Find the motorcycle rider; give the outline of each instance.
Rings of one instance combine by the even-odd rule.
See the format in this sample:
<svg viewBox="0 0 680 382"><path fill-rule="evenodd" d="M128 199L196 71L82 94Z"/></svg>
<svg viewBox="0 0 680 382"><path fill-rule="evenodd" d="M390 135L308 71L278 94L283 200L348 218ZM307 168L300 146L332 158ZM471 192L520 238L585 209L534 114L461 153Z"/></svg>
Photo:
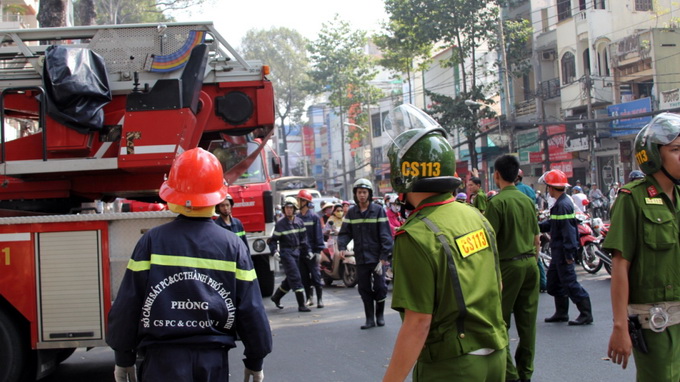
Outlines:
<svg viewBox="0 0 680 382"><path fill-rule="evenodd" d="M574 186L573 191L571 197L574 203L574 205L578 211L585 214L589 203L588 197L582 192L582 188L579 186Z"/></svg>
<svg viewBox="0 0 680 382"><path fill-rule="evenodd" d="M550 219L538 224L542 232L550 232L550 246L552 258L547 274L547 291L555 300L556 311L554 315L545 319L544 322L566 322L570 325L580 325L591 324L593 320L591 304L588 292L578 283L574 267L574 262L579 246L577 223L574 212L574 203L565 192L565 188L569 186L566 175L560 170L553 169L547 172L539 179L539 183L546 184L546 192L556 199L550 210ZM569 321L568 311L570 298L576 305L580 313L576 320Z"/></svg>
<svg viewBox="0 0 680 382"><path fill-rule="evenodd" d="M595 182L593 182L588 195L590 203L593 209L592 213L593 217L599 217L604 218L603 214L605 202L604 195Z"/></svg>
<svg viewBox="0 0 680 382"><path fill-rule="evenodd" d="M629 177L629 181L632 181L644 178L645 176L645 175L642 171L636 170L634 170L630 172Z"/></svg>
<svg viewBox="0 0 680 382"><path fill-rule="evenodd" d="M392 237L394 237L394 233L397 228L403 224L403 219L400 214L401 206L398 200L398 195L392 195L389 197L388 206L387 212L386 212L391 229Z"/></svg>
<svg viewBox="0 0 680 382"><path fill-rule="evenodd" d="M281 298L292 288L295 293L299 312L309 312L311 311L305 304L304 288L301 279L300 270L298 265L300 254L306 254L310 252L307 240L307 235L304 222L294 214L298 209L298 201L293 197L290 196L285 198L283 207L284 217L275 224L274 230L272 236L269 240L269 247L275 258L279 257L286 277L271 298L274 303L279 309L284 309L280 302Z"/></svg>
<svg viewBox="0 0 680 382"><path fill-rule="evenodd" d="M307 304L309 306L313 306L313 289L316 289L317 299L317 308L323 308L321 276L319 265L321 252L325 247L320 219L310 206L312 200L312 196L310 192L304 189L299 191L297 197L300 208L300 210L297 216L303 221L306 229L307 238L311 251L307 253L301 253L299 261L299 266L303 285L305 289Z"/></svg>
<svg viewBox="0 0 680 382"><path fill-rule="evenodd" d="M232 216L232 210L234 203L233 197L229 194L227 194L225 199L215 207L215 209L219 216L215 220L216 224L234 233L241 238L244 243L249 255L250 252L246 235L242 222L237 218Z"/></svg>
<svg viewBox="0 0 680 382"><path fill-rule="evenodd" d="M140 371L141 381L185 381L189 375L200 381L229 381L228 350L235 347L237 336L244 346L246 380L263 381L263 359L271 351L272 341L270 327L262 302L261 294L251 259L239 237L213 223L211 218L218 203L225 199L227 188L219 160L212 154L199 147L184 152L174 160L167 179L160 187L159 196L167 202L170 210L180 214L175 220L147 231L139 240L133 252L117 295L109 313L106 342L115 350L115 382L136 381L135 364L137 350L144 350L145 356Z"/></svg>
<svg viewBox="0 0 680 382"><path fill-rule="evenodd" d="M338 237L338 248L341 252L342 258L350 240L354 242L354 253L357 265L358 290L364 305L366 320L360 329L367 329L377 326L384 326L384 308L387 295L387 289L384 272L382 272L383 266L387 264L388 257L391 253L393 241L388 220L384 209L378 204L372 203L373 189L371 181L360 177L353 185L353 193L356 205L350 208L346 216Z"/></svg>
<svg viewBox="0 0 680 382"><path fill-rule="evenodd" d="M636 316L648 351L644 352L637 347L632 349L637 373L636 379L641 382L654 381L675 382L680 380L680 303L680 255L680 230L677 223L680 219L678 207L680 187L680 115L664 113L658 115L638 133L634 143L635 157L640 168L646 176L622 186L613 209L610 229L602 246L613 255L611 283L611 299L614 324L608 347L608 355L612 361L626 368L633 344L629 332L629 319Z"/></svg>
<svg viewBox="0 0 680 382"><path fill-rule="evenodd" d="M509 344L501 310L501 281L493 230L488 222L477 210L455 202L451 193L461 181L455 175L455 155L446 138L444 130L432 120L433 129L409 129L396 137L388 151L391 168L390 176L393 189L400 194L400 198L412 212L396 233L394 253L394 284L392 308L401 312L403 322L396 341L391 359L383 381L404 381L413 367L413 381L452 381L499 382L505 380L505 350ZM419 164L424 171L412 171ZM430 118L422 114L421 119ZM411 105L403 105L401 110Z"/></svg>

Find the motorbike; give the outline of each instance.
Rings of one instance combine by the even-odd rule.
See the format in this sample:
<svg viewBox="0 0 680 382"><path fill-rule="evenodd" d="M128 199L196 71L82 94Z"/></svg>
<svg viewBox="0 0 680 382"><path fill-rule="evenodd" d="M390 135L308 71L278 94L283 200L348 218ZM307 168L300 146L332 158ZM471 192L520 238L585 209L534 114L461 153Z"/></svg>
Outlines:
<svg viewBox="0 0 680 382"><path fill-rule="evenodd" d="M577 254L576 262L580 264L586 272L593 274L597 273L603 267L603 262L600 255L599 257L597 252L602 252L599 246L600 238L595 236L591 225L589 215L579 213L575 215L578 222L579 243L580 245Z"/></svg>
<svg viewBox="0 0 680 382"><path fill-rule="evenodd" d="M549 268L552 257L551 258L550 241L550 236L549 232L542 232L539 237L540 243L539 254L539 258L543 265L545 270ZM549 217L549 210L539 211L538 218L539 222L546 221Z"/></svg>
<svg viewBox="0 0 680 382"><path fill-rule="evenodd" d="M605 218L606 212L607 211L606 204L606 200L603 198L594 198L590 203L590 205L592 209L592 214L594 218Z"/></svg>
<svg viewBox="0 0 680 382"><path fill-rule="evenodd" d="M354 252L348 249L345 253L344 258L340 256L340 252L337 245L337 230L334 230L329 233L330 239L326 249L321 253L320 268L322 277L326 286L330 286L336 280L342 280L344 285L349 288L353 288L358 283L356 261L354 256Z"/></svg>
<svg viewBox="0 0 680 382"><path fill-rule="evenodd" d="M609 224L603 222L601 218L593 218L592 221L592 226L594 234L599 238L599 243L601 243L607 235L609 228ZM609 253L605 251L602 251L600 245L597 246L600 247L600 251L596 252L596 255L601 258L603 264L606 271L611 275L612 263L613 265L612 259Z"/></svg>

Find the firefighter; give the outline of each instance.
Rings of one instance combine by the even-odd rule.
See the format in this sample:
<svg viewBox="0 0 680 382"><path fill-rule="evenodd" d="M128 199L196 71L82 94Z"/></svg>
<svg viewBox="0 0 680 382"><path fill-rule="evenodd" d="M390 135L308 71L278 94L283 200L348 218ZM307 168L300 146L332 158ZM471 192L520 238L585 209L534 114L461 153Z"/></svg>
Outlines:
<svg viewBox="0 0 680 382"><path fill-rule="evenodd" d="M680 381L680 286L680 240L678 198L680 187L680 115L663 112L641 129L635 140L634 152L639 166L646 176L627 184L620 189L611 217L611 227L602 246L612 254L611 301L613 317L613 327L608 347L608 355L612 361L626 368L632 347L638 381ZM629 326L636 323L640 326L633 334L639 334L631 336Z"/></svg>
<svg viewBox="0 0 680 382"><path fill-rule="evenodd" d="M593 323L591 302L588 293L577 280L574 261L579 247L577 221L575 217L573 202L565 192L565 188L569 186L566 175L560 170L554 169L548 171L539 179L539 183L546 184L546 192L556 200L550 211L550 219L538 224L542 232L550 232L550 246L552 258L547 274L547 293L554 297L556 310L554 315L544 319L547 323L566 322L570 325L584 325ZM580 313L576 320L569 321L569 298L573 301Z"/></svg>
<svg viewBox="0 0 680 382"><path fill-rule="evenodd" d="M212 223L213 207L225 198L227 189L221 165L214 155L198 147L185 152L175 159L167 179L160 188L160 197L167 202L170 210L180 214L174 221L151 229L143 235L134 249L119 290L108 317L107 343L115 350L115 382L135 381L135 363L137 350L143 350L145 354L139 373L142 381L185 381L189 380L214 381L225 381L229 380L228 350L234 347L237 336L244 342L246 380L262 381L263 359L271 351L272 339L253 265L245 247L235 234L226 231Z"/></svg>
<svg viewBox="0 0 680 382"><path fill-rule="evenodd" d="M299 266L303 285L305 289L308 307L314 305L313 300L313 289L316 289L317 299L317 308L323 308L324 306L322 299L322 288L320 270L319 264L320 260L320 254L325 248L323 233L320 219L310 206L312 202L312 196L310 192L306 190L300 190L297 196L300 209L298 216L303 222L305 226L309 246L311 250L306 253L301 253L299 261Z"/></svg>
<svg viewBox="0 0 680 382"><path fill-rule="evenodd" d="M372 202L373 190L371 182L361 177L353 184L353 193L356 205L350 208L343 222L338 238L338 248L343 258L349 241L354 241L354 251L357 267L358 289L364 305L366 320L360 329L367 329L377 326L384 326L384 309L387 291L383 266L388 264L387 260L391 252L393 241L389 224L385 211L380 205Z"/></svg>
<svg viewBox="0 0 680 382"><path fill-rule="evenodd" d="M232 209L234 204L234 200L230 194L227 194L226 198L219 204L215 208L216 212L219 216L215 220L216 224L234 233L241 238L244 243L250 255L246 234L242 222L237 218L232 216Z"/></svg>
<svg viewBox="0 0 680 382"><path fill-rule="evenodd" d="M405 131L396 137L388 151L391 170L390 177L394 191L398 192L405 208L412 211L405 222L396 232L394 251L394 285L391 308L400 311L403 322L394 346L394 350L383 381L404 381L415 364L412 381L453 381L498 382L505 381L507 334L502 314L499 258L491 225L477 210L455 202L451 194L461 182L455 175L455 155L446 138L443 128L437 126L430 129L414 129ZM425 169L417 172L413 168Z"/></svg>
<svg viewBox="0 0 680 382"><path fill-rule="evenodd" d="M281 298L292 288L295 293L299 312L309 312L311 311L305 304L304 288L301 279L300 271L298 265L300 254L307 254L309 249L304 222L298 217L295 214L298 209L298 203L295 198L290 196L285 198L283 207L284 217L276 223L272 236L269 240L269 247L275 258L279 258L286 277L271 298L274 303L279 309L284 309L280 302Z"/></svg>

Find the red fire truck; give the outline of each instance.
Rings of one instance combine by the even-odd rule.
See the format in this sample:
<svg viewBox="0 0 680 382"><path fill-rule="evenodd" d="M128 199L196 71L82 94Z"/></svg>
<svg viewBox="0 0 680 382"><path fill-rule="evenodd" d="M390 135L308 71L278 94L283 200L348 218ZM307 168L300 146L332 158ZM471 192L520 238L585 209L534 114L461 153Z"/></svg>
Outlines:
<svg viewBox="0 0 680 382"><path fill-rule="evenodd" d="M267 80L268 68L259 62L246 61L216 32L211 23L170 23L166 25L123 25L0 31L3 39L0 51L0 212L0 303L0 382L31 380L45 376L78 347L105 346L106 317L135 243L146 230L175 218L172 212L87 213L82 203L111 202L119 198L158 203L157 191L176 156L193 147L232 149L230 157L220 156L228 183L235 182L254 163L274 130L274 105L272 83Z"/></svg>

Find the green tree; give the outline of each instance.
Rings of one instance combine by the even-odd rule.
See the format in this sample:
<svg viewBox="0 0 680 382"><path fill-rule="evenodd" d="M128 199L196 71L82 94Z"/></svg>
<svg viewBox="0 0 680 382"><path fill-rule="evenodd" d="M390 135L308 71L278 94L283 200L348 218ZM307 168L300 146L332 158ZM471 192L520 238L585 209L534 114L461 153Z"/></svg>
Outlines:
<svg viewBox="0 0 680 382"><path fill-rule="evenodd" d="M397 73L396 77L399 78L401 73L405 73L408 85L409 98L413 100L414 96L411 86L411 81L412 73L425 69L430 61L432 47L432 43L422 38L412 24L404 24L397 20L391 20L383 26L384 32L373 37L374 43L381 49L382 57L378 60L378 64ZM414 18L419 17L414 14Z"/></svg>
<svg viewBox="0 0 680 382"><path fill-rule="evenodd" d="M260 30L252 29L247 32L241 43L241 53L247 59L257 59L270 66L271 70L270 78L274 86L275 103L276 107L275 111L282 130L287 121L290 125L300 124L304 111L305 101L309 94L306 88L309 78L307 74L310 69L310 64L306 54L306 48L308 41L297 31L283 27L277 27L267 30ZM287 135L284 131L282 138L285 148L287 148ZM286 154L286 169L288 169L288 155Z"/></svg>
<svg viewBox="0 0 680 382"><path fill-rule="evenodd" d="M382 96L382 91L369 83L377 74L374 60L364 52L368 43L368 39L365 31L351 29L349 23L343 20L336 14L331 22L324 23L317 39L307 46L311 56L312 69L310 73L311 80L309 88L314 94L328 93L330 105L338 111L343 123L343 116L348 116L356 121L358 125L366 124L369 118L367 106L376 101ZM368 132L357 130L354 137L363 136Z"/></svg>
<svg viewBox="0 0 680 382"><path fill-rule="evenodd" d="M39 10L37 15L37 19L41 27L60 27L66 25L67 15L66 11L67 9L67 0L40 0L39 5Z"/></svg>

